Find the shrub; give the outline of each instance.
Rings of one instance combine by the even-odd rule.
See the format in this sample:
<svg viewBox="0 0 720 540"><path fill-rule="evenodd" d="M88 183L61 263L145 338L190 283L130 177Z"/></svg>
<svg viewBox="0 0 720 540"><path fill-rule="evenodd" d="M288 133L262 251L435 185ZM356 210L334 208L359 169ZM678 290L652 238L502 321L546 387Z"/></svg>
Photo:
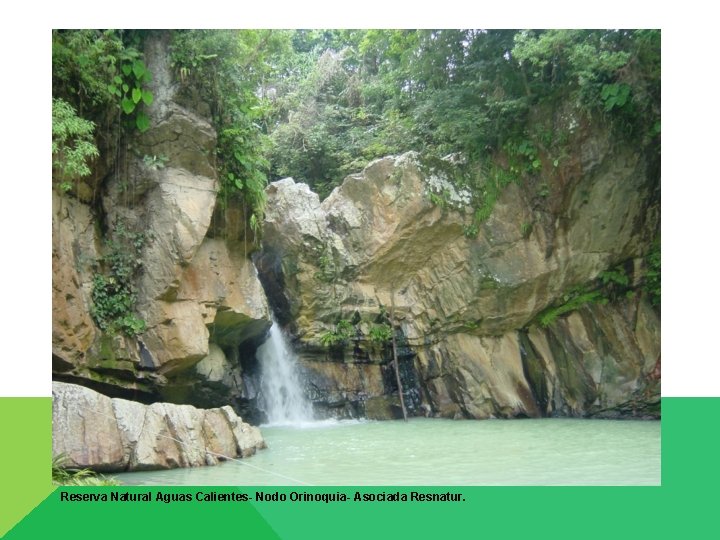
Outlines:
<svg viewBox="0 0 720 540"><path fill-rule="evenodd" d="M72 189L74 181L80 178L88 176L91 172L88 162L100 155L93 141L95 124L78 116L75 109L67 102L61 99L52 99L52 152L53 178L61 191L66 192Z"/></svg>
<svg viewBox="0 0 720 540"><path fill-rule="evenodd" d="M378 325L373 325L369 332L369 338L371 342L381 344L386 343L392 339L392 328L387 324L383 323Z"/></svg>
<svg viewBox="0 0 720 540"><path fill-rule="evenodd" d="M108 266L108 274L96 273L93 278L92 298L93 304L91 311L92 316L99 328L106 331L113 332L119 331L131 337L143 332L146 327L145 322L133 313L136 297L133 281L141 266L140 254L145 242L145 234L129 232L121 222L116 228L113 241L107 242L108 252L101 260Z"/></svg>

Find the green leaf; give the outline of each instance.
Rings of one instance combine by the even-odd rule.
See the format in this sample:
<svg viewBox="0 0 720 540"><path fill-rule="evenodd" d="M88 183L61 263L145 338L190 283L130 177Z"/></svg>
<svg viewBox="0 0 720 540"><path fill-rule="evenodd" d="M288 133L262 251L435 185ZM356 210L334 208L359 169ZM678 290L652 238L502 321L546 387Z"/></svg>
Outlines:
<svg viewBox="0 0 720 540"><path fill-rule="evenodd" d="M132 93L132 99L135 104L139 103L142 98L142 91L138 88L133 88Z"/></svg>
<svg viewBox="0 0 720 540"><path fill-rule="evenodd" d="M129 90L129 85L127 84L123 84L122 87L123 90L126 94Z"/></svg>
<svg viewBox="0 0 720 540"><path fill-rule="evenodd" d="M616 84L610 84L604 86L601 93L602 100L608 100L612 96L617 96L620 87Z"/></svg>
<svg viewBox="0 0 720 540"><path fill-rule="evenodd" d="M253 213L250 218L250 224L249 222L252 231L256 233L258 232L260 228L260 224L258 218L257 220L257 216Z"/></svg>
<svg viewBox="0 0 720 540"><path fill-rule="evenodd" d="M132 66L129 64L123 64L121 68L123 72L126 76L129 76L132 72Z"/></svg>
<svg viewBox="0 0 720 540"><path fill-rule="evenodd" d="M146 72L146 68L144 64L141 60L134 60L132 67L132 71L136 79L141 79Z"/></svg>
<svg viewBox="0 0 720 540"><path fill-rule="evenodd" d="M116 85L121 85L122 83L123 82L121 77L117 75L116 75L113 80Z"/></svg>
<svg viewBox="0 0 720 540"><path fill-rule="evenodd" d="M235 159L244 166L248 167L248 161L244 155L237 151L234 154Z"/></svg>
<svg viewBox="0 0 720 540"><path fill-rule="evenodd" d="M540 168L541 164L540 160L536 159L532 162L532 164L533 168L537 169Z"/></svg>
<svg viewBox="0 0 720 540"><path fill-rule="evenodd" d="M115 96L118 91L117 87L111 84L107 86L108 91Z"/></svg>
<svg viewBox="0 0 720 540"><path fill-rule="evenodd" d="M139 131L144 133L150 126L150 121L147 115L143 112L139 112L136 119L136 125Z"/></svg>
<svg viewBox="0 0 720 540"><path fill-rule="evenodd" d="M130 114L134 111L136 104L131 100L126 97L124 97L121 102L121 105L122 109L125 113L126 114Z"/></svg>
<svg viewBox="0 0 720 540"><path fill-rule="evenodd" d="M235 186L238 190L242 190L243 188L243 183L241 179L239 178L235 178L234 181Z"/></svg>
<svg viewBox="0 0 720 540"><path fill-rule="evenodd" d="M625 84L624 84L619 87L618 97L617 95L616 106L620 107L624 106L627 102L630 94L630 86Z"/></svg>
<svg viewBox="0 0 720 540"><path fill-rule="evenodd" d="M154 98L152 92L151 92L147 90L142 90L142 99L144 103L148 106L150 106L153 102Z"/></svg>

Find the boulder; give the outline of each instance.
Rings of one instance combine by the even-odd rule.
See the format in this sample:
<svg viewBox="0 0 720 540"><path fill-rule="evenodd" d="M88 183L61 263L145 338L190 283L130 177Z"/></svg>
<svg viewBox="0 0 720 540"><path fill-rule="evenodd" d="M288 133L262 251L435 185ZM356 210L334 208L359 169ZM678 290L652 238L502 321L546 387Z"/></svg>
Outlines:
<svg viewBox="0 0 720 540"><path fill-rule="evenodd" d="M205 410L186 405L159 403L148 405L116 398L112 399L87 388L71 384L53 382L53 456L66 455L65 466L111 472L159 469L213 465L224 460L249 456L266 447L259 429L243 422L230 407Z"/></svg>
<svg viewBox="0 0 720 540"><path fill-rule="evenodd" d="M266 448L266 444L259 429L241 421L243 420L235 414L232 408L226 406L220 409L232 431L234 439L237 454L243 457L248 457L254 455L257 450Z"/></svg>
<svg viewBox="0 0 720 540"><path fill-rule="evenodd" d="M54 382L52 386L53 410L53 457L60 456L65 458L63 465L72 468L83 468L87 467L100 471L114 471L123 470L126 465L126 454L118 425L110 398L86 388L76 385Z"/></svg>

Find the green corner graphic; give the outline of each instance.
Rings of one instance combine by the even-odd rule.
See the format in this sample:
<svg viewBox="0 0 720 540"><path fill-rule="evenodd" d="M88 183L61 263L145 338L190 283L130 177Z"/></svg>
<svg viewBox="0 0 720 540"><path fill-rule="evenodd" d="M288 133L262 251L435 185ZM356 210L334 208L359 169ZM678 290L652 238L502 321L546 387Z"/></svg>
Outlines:
<svg viewBox="0 0 720 540"><path fill-rule="evenodd" d="M720 480L720 431L716 420L720 415L720 398L665 398L662 404L663 485L648 487L487 487L421 488L422 492L460 491L466 500L458 503L345 503L301 502L269 503L208 503L195 500L196 491L254 493L254 488L173 487L59 488L6 534L7 540L51 537L80 539L113 538L194 538L217 534L250 539L335 539L468 537L553 538L705 538L717 532L716 487ZM20 441L25 451L3 449L3 466L12 471L3 485L2 523L5 530L49 493L49 400L39 400L29 413L26 399L3 407L3 418L12 419L8 440ZM63 494L98 494L120 489L133 493L152 493L153 502L74 502L63 499ZM342 491L368 493L388 490L381 487L309 487L302 490L317 493ZM186 494L190 501L165 503L156 500L158 493ZM272 488L288 494L299 488ZM394 488L390 490L409 492L417 487Z"/></svg>
<svg viewBox="0 0 720 540"><path fill-rule="evenodd" d="M0 446L0 464L2 481L0 485L0 537L2 537L18 522L51 494L54 489L51 480L50 470L52 453L51 430L51 398L0 398L0 417L2 421L3 442Z"/></svg>

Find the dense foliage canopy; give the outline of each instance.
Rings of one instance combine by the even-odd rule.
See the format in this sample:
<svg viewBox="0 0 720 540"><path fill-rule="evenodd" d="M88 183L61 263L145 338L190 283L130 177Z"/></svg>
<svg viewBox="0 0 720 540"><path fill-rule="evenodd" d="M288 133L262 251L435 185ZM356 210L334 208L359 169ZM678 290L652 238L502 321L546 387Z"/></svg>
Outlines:
<svg viewBox="0 0 720 540"><path fill-rule="evenodd" d="M544 160L559 161L567 134L554 132L551 115L530 117L533 111L569 107L589 120L613 123L619 136L636 139L640 148L650 144L659 132L659 100L660 82L659 31L595 31L573 30L526 31L498 30L346 30L293 32L291 53L285 61L285 70L276 74L269 132L274 143L271 151L272 173L275 177L290 175L312 186L324 196L344 178L376 157L413 149L435 158L459 152L471 165L489 167L502 152L508 160L507 173L534 172ZM463 179L481 192L488 175L474 170Z"/></svg>
<svg viewBox="0 0 720 540"><path fill-rule="evenodd" d="M219 135L218 154L224 199L240 197L249 206L255 223L261 217L264 200L262 191L268 179L290 176L307 183L323 196L373 158L414 149L436 159L457 152L468 166L457 179L475 190L478 208L502 184L549 164L561 166L567 134L556 130L551 114L565 106L589 121L612 123L618 137L633 140L639 147L659 153L660 110L660 32L656 30L453 30L215 30L173 31L172 64L178 79L208 104ZM152 102L143 84L152 74L134 70L142 61L142 32L79 30L53 33L53 95L58 113L58 124L71 124L73 110L81 118L97 122L99 109L136 115L136 127L144 127L142 101ZM72 174L86 174L81 162L94 156L92 149L82 148L89 134L87 125L75 123L76 134L59 129L53 148L65 183ZM76 152L55 152L68 146Z"/></svg>

